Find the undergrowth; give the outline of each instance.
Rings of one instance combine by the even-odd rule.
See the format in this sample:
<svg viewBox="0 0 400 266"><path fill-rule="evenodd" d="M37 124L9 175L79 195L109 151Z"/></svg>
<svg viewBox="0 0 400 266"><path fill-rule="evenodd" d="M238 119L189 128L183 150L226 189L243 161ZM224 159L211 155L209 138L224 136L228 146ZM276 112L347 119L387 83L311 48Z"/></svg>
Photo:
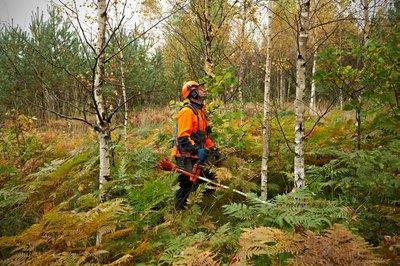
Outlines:
<svg viewBox="0 0 400 266"><path fill-rule="evenodd" d="M204 184L189 197L188 209L178 212L173 208L177 187L177 174L162 172L157 166L159 160L168 157L174 123L170 116L177 110L165 110L162 115L153 118L151 110L140 110L134 115L126 144L121 140L119 131L113 132L111 179L105 187L109 193L109 202L100 202L97 182L99 160L95 134L89 132L84 139L72 137L79 128L70 129L61 125L50 130L35 129L33 121L31 130L17 135L8 129L1 129L0 182L0 252L2 265L108 265L317 265L323 263L377 265L391 263L382 259L371 249L371 244L379 247L380 256L396 261L398 256L399 190L399 123L395 116L381 112L370 114L363 126L362 150L356 152L353 113L334 110L317 124L306 140L307 188L291 192L293 187L292 173L293 161L293 112L286 110L278 112L279 121L275 117L271 122L271 151L269 164L268 203L264 204L257 200L262 147L260 114L253 112L244 118L244 124L240 124L240 112L217 108L211 116L213 128L213 138L219 147L223 158L222 162L211 170L217 174L216 181L253 195L249 200L228 190L217 190L209 195ZM103 236L103 244L96 246L96 236L100 231ZM305 129L310 129L315 121L308 119Z"/></svg>

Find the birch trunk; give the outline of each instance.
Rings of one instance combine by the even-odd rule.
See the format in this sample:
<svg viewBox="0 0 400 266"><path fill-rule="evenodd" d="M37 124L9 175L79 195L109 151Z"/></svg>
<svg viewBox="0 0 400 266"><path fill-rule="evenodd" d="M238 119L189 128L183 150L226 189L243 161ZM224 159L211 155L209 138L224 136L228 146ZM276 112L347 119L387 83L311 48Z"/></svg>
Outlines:
<svg viewBox="0 0 400 266"><path fill-rule="evenodd" d="M125 70L124 68L125 62L122 50L120 53L120 63L121 79L122 89L124 105L124 119L123 123L124 133L124 140L125 150L127 150L127 145L126 147L127 139L127 134L128 114L128 106L126 89L125 80Z"/></svg>
<svg viewBox="0 0 400 266"><path fill-rule="evenodd" d="M370 23L369 22L369 5L371 1L369 0L364 0L362 1L363 9L364 22L363 29L363 34L364 46L366 46L369 40ZM361 148L361 125L362 121L361 117L362 105L362 99L361 92L359 92L358 99L357 98L358 102L356 109L356 116L357 136L357 149L360 150Z"/></svg>
<svg viewBox="0 0 400 266"><path fill-rule="evenodd" d="M316 110L316 93L315 82L313 79L311 82L311 89L310 106L310 113L317 113ZM313 59L312 73L313 78L314 77L316 70L316 58L317 54L315 51Z"/></svg>
<svg viewBox="0 0 400 266"><path fill-rule="evenodd" d="M338 30L339 30L339 35L338 33L339 39L339 49L343 49L344 41L343 43L344 38L341 36L344 36L343 32L344 30L342 26L340 26ZM340 20L343 19L344 19L344 15L346 7L345 3L339 3L339 13L338 15ZM343 89L341 87L339 90L339 97L340 111L343 111L344 99L343 95L344 93Z"/></svg>
<svg viewBox="0 0 400 266"><path fill-rule="evenodd" d="M343 97L343 91L344 90L340 89L339 96L340 106L340 110L343 111L343 106L344 102Z"/></svg>
<svg viewBox="0 0 400 266"><path fill-rule="evenodd" d="M205 11L204 15L205 21L204 25L205 27L204 32L205 46L204 57L205 55L204 70L209 77L214 77L214 65L211 53L212 51L213 29L211 21L211 1L213 0L206 0L204 1L205 7Z"/></svg>
<svg viewBox="0 0 400 266"><path fill-rule="evenodd" d="M286 100L286 92L284 76L285 71L284 70L285 60L283 54L283 40L281 39L279 43L279 48L281 52L280 57L280 82L279 105L282 107ZM280 20L280 31L282 32L284 31L283 26L283 20Z"/></svg>
<svg viewBox="0 0 400 266"><path fill-rule="evenodd" d="M300 13L300 29L298 37L298 55L296 63L296 87L295 110L296 119L295 124L295 147L294 170L294 184L295 188L299 188L305 186L306 182L305 180L304 157L304 123L305 103L304 99L306 82L306 77L305 73L306 69L306 49L308 37L309 14L310 6L310 0L301 0Z"/></svg>
<svg viewBox="0 0 400 266"><path fill-rule="evenodd" d="M121 82L123 99L124 109L123 130L123 134L125 150L127 151L127 134L128 114L128 107L127 96L125 80L125 61L122 48L123 48L122 41L123 43L123 33L121 30L119 36L121 37L116 39L119 50L120 66L121 78ZM115 16L117 21L120 21L118 11L117 4L115 4Z"/></svg>
<svg viewBox="0 0 400 266"><path fill-rule="evenodd" d="M110 176L110 165L109 133L109 125L107 119L107 112L103 96L102 89L104 74L104 53L106 22L106 0L98 0L98 26L96 50L97 59L94 82L94 92L95 100L98 112L97 116L98 132L100 151L100 164L99 187L101 198L102 200L105 193L101 191Z"/></svg>
<svg viewBox="0 0 400 266"><path fill-rule="evenodd" d="M244 73L244 39L246 35L246 31L247 7L247 0L243 0L243 13L242 18L241 33L240 37L239 58L238 89L241 115L240 118L240 126L244 125L243 124L243 118L244 108L243 95Z"/></svg>
<svg viewBox="0 0 400 266"><path fill-rule="evenodd" d="M94 83L94 93L95 103L97 107L97 127L99 142L100 165L99 184L100 200L106 200L106 193L102 190L104 185L108 182L110 175L110 127L107 118L107 112L103 95L102 88L104 77L104 54L106 23L107 16L106 11L106 0L98 0L98 27L96 49L96 57L97 55ZM102 241L102 236L101 232L97 232L97 245L100 245Z"/></svg>
<svg viewBox="0 0 400 266"><path fill-rule="evenodd" d="M268 174L268 163L270 150L269 149L269 132L270 124L269 126L270 106L270 97L271 75L271 45L272 23L272 14L271 10L272 6L272 1L268 1L267 6L267 14L268 22L267 20L266 39L266 54L265 73L264 96L264 101L263 124L263 150L262 154L261 175L261 198L265 201L267 198Z"/></svg>
<svg viewBox="0 0 400 266"><path fill-rule="evenodd" d="M280 106L284 106L283 105L285 101L285 92L286 88L285 87L284 76L283 65L281 69L280 67L280 83L279 81L280 85L280 95L279 100Z"/></svg>

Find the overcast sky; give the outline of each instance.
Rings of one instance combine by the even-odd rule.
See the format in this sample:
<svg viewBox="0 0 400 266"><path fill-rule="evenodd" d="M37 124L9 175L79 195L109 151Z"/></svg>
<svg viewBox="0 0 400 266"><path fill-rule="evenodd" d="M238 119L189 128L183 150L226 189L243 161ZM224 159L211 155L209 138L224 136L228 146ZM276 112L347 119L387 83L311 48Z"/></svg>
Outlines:
<svg viewBox="0 0 400 266"><path fill-rule="evenodd" d="M42 11L46 19L47 15L47 8L52 2L59 5L60 4L58 0L0 0L0 29L2 24L11 24L12 19L13 20L14 25L18 25L24 30L28 30L29 25L32 20L32 13L35 12L36 14L38 7L40 14ZM132 16L132 12L138 8L138 4L142 0L128 0L128 5L126 9L125 26L133 28L136 20L137 23L138 19L138 13ZM79 10L81 21L88 9L79 5L85 0L76 0L80 8ZM72 1L65 0L66 3Z"/></svg>
<svg viewBox="0 0 400 266"><path fill-rule="evenodd" d="M0 0L0 24L7 23L11 24L12 18L15 26L18 24L21 28L26 29L28 28L31 21L32 12L36 12L37 8L39 8L39 11L47 15L47 6L52 1L48 0Z"/></svg>

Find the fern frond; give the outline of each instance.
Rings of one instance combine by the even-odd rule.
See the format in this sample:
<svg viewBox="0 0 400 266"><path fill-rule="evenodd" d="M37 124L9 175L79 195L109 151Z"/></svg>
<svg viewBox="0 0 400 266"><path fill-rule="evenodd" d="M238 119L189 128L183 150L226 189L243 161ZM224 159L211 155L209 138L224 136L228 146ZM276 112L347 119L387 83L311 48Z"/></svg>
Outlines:
<svg viewBox="0 0 400 266"><path fill-rule="evenodd" d="M93 259L97 262L99 262L98 260L99 254L100 256L103 254L107 254L108 252L104 250L92 250L92 252L90 252L86 251L80 254L79 255L78 259L76 263L76 265L82 265L86 264L87 261L92 258Z"/></svg>
<svg viewBox="0 0 400 266"><path fill-rule="evenodd" d="M134 256L127 254L116 260L111 263L107 264L107 266L118 266L133 265Z"/></svg>
<svg viewBox="0 0 400 266"><path fill-rule="evenodd" d="M233 244L234 241L236 242L236 239L234 240L234 232L231 226L230 227L230 223L226 223L218 228L216 232L211 236L210 241L211 244L213 248L219 248L227 244ZM228 242L233 241L230 243Z"/></svg>
<svg viewBox="0 0 400 266"><path fill-rule="evenodd" d="M56 260L52 251L49 251L45 252L41 252L43 253L35 252L32 255L31 253L30 259L31 260L27 261L26 265L49 265L53 264Z"/></svg>
<svg viewBox="0 0 400 266"><path fill-rule="evenodd" d="M131 233L134 229L133 227L129 227L124 229L118 230L112 233L110 233L104 236L104 241L107 241L124 236Z"/></svg>
<svg viewBox="0 0 400 266"><path fill-rule="evenodd" d="M243 220L251 220L253 212L252 211L247 205L240 203L234 203L232 204L223 206L224 210L224 213L240 219Z"/></svg>
<svg viewBox="0 0 400 266"><path fill-rule="evenodd" d="M174 265L179 266L205 266L209 265L210 266L219 265L214 259L215 255L209 250L202 250L197 246L192 246L194 247L189 247L182 250L180 254L176 257L176 261L172 264Z"/></svg>
<svg viewBox="0 0 400 266"><path fill-rule="evenodd" d="M275 228L265 227L260 227L252 229L245 229L239 240L240 249L234 260L240 264L248 262L253 256L262 255L267 255L273 258L282 253L288 253L294 255L294 258L288 261L296 265L381 265L387 262L374 253L369 244L362 238L354 234L342 225L336 224L332 228L326 229L324 235L318 235L311 231L304 231L301 233L285 232Z"/></svg>
<svg viewBox="0 0 400 266"><path fill-rule="evenodd" d="M193 243L200 242L204 242L206 237L204 233L200 232L196 234L191 236L181 235L170 240L168 244L168 248L164 251L160 258L160 262L165 263L171 264L175 262L176 258L180 253L180 251L185 249L185 247L191 246L195 244Z"/></svg>
<svg viewBox="0 0 400 266"><path fill-rule="evenodd" d="M261 255L265 254L271 256L275 256L279 254L287 252L287 253L298 254L301 250L301 246L300 244L301 238L299 235L289 232L285 232L279 229L268 227L260 227L252 229L244 229L244 233L240 237L239 241L240 249L239 253L236 255L235 259L238 261L245 261L249 259L254 256Z"/></svg>
<svg viewBox="0 0 400 266"><path fill-rule="evenodd" d="M15 266L24 265L28 260L29 262L30 255L24 252L18 252L16 253L15 253L10 257L4 260L2 260L0 261L0 265L4 266L8 265L9 266Z"/></svg>
<svg viewBox="0 0 400 266"><path fill-rule="evenodd" d="M362 238L354 234L342 225L336 224L333 227L325 230L325 235L319 236L310 231L306 231L303 241L304 252L293 259L294 265L382 265L386 262L377 255L373 253L372 249L368 243Z"/></svg>
<svg viewBox="0 0 400 266"><path fill-rule="evenodd" d="M64 208L59 206L46 213L38 224L35 224L17 236L7 237L0 237L0 247L20 247L19 251L29 255L29 263L35 265L49 265L49 262L55 260L58 255L74 250L82 252L80 257L83 257L85 252L93 253L90 244L97 232L101 231L104 235L106 241L109 234L115 234L115 230L117 226L121 226L120 217L130 211L123 200L116 200L103 203L87 212L78 213L71 211L60 211ZM113 235L110 239L117 236Z"/></svg>
<svg viewBox="0 0 400 266"><path fill-rule="evenodd" d="M344 209L337 202L317 199L306 189L303 189L296 192L277 196L271 203L271 205L262 204L255 201L249 201L253 204L250 206L235 203L230 205L223 206L226 214L248 222L250 226L263 225L270 225L279 226L280 228L289 227L294 228L295 225L300 225L309 229L321 229L332 224L334 222L347 218L347 214Z"/></svg>
<svg viewBox="0 0 400 266"><path fill-rule="evenodd" d="M99 228L98 233L100 233L102 235L110 234L114 233L116 229L116 225L114 224L110 225L106 225Z"/></svg>

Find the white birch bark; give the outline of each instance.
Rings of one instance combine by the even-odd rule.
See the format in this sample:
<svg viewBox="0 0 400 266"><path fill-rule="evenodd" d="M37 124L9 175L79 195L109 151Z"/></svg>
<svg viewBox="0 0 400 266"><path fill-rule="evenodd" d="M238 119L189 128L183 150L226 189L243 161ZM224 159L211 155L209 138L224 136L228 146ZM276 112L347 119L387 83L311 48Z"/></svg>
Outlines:
<svg viewBox="0 0 400 266"><path fill-rule="evenodd" d="M362 1L363 11L363 18L364 22L363 29L363 33L364 45L366 45L368 43L370 31L370 24L369 19L370 21L369 14L369 6L371 2L371 0L364 0Z"/></svg>
<svg viewBox="0 0 400 266"><path fill-rule="evenodd" d="M279 105L282 107L286 100L286 92L284 76L285 71L284 70L285 60L283 54L283 41L285 40L280 40L280 46L279 48L281 52L280 59L280 86ZM283 22L284 21L280 20L280 31L282 32L284 31L283 26Z"/></svg>
<svg viewBox="0 0 400 266"><path fill-rule="evenodd" d="M268 21L267 20L266 38L266 60L265 64L264 97L263 128L263 147L261 169L261 198L266 201L267 197L268 173L268 163L270 150L269 149L269 132L270 124L269 126L270 106L270 97L271 75L271 46L272 24L272 14L271 10L272 6L272 1L268 1L267 6L267 15Z"/></svg>
<svg viewBox="0 0 400 266"><path fill-rule="evenodd" d="M211 21L211 1L213 0L204 0L204 9L205 7L204 16L205 21L204 25L205 27L204 31L205 45L205 49L204 54L205 52L204 70L209 77L214 77L214 65L211 53L212 49L213 31L213 27Z"/></svg>
<svg viewBox="0 0 400 266"><path fill-rule="evenodd" d="M370 21L369 14L369 7L371 0L362 0L363 14L364 23L363 28L363 34L364 46L365 46L369 43L370 24L369 19ZM361 122L362 124L361 116L362 100L361 91L358 95L358 104L356 108L356 117L357 137L357 149L360 150L361 148Z"/></svg>
<svg viewBox="0 0 400 266"><path fill-rule="evenodd" d="M282 65L279 72L280 74L280 95L279 100L280 106L284 106L283 105L285 101L285 93L286 87L285 89L284 74L283 67Z"/></svg>
<svg viewBox="0 0 400 266"><path fill-rule="evenodd" d="M340 109L342 111L343 111L343 107L344 103L343 98L343 91L341 88L339 94Z"/></svg>
<svg viewBox="0 0 400 266"><path fill-rule="evenodd" d="M96 49L97 58L94 82L94 97L98 112L97 117L98 132L100 151L100 164L99 187L101 200L104 198L104 192L101 191L109 178L110 174L110 151L109 144L110 140L109 129L109 124L106 118L107 113L102 88L104 76L104 53L106 22L107 17L106 14L106 0L98 0L98 27Z"/></svg>
<svg viewBox="0 0 400 266"><path fill-rule="evenodd" d="M102 189L107 182L110 176L110 138L109 125L106 117L107 113L102 88L104 76L104 54L106 23L107 16L106 11L106 0L98 0L98 12L97 16L98 24L97 40L96 45L96 57L97 55L94 83L94 96L97 109L97 127L99 142L100 165L99 182L100 199L103 200L106 198L106 193ZM96 241L97 245L100 245L102 241L102 236L101 232L98 232Z"/></svg>
<svg viewBox="0 0 400 266"><path fill-rule="evenodd" d="M246 31L247 9L247 0L243 0L243 9L241 29L240 39L239 56L239 60L238 87L238 91L240 106L241 115L240 118L240 126L244 125L243 124L243 117L244 109L243 94L242 89L243 91L244 77L244 39L246 35Z"/></svg>
<svg viewBox="0 0 400 266"><path fill-rule="evenodd" d="M124 141L125 149L127 149L126 143L127 141L127 134L128 114L128 106L126 89L125 80L125 70L124 68L125 62L122 50L120 53L120 64L121 78L122 90L124 105L124 119L123 123L124 133Z"/></svg>
<svg viewBox="0 0 400 266"><path fill-rule="evenodd" d="M121 83L123 99L124 107L124 111L123 130L123 134L125 150L127 150L127 134L128 114L128 108L127 95L125 81L125 61L122 49L123 33L121 30L119 36L121 37L116 39L119 50L120 65L121 77ZM120 21L118 11L117 4L115 4L115 16L117 21Z"/></svg>
<svg viewBox="0 0 400 266"><path fill-rule="evenodd" d="M346 7L345 3L339 3L339 14L338 12L339 19L344 19L344 14ZM344 29L341 25L338 30L339 30L339 35L338 33L339 39L339 49L343 49L343 40L342 36L344 35L343 32ZM340 111L343 111L344 100L343 93L344 95L343 89L340 88L339 93L339 97Z"/></svg>
<svg viewBox="0 0 400 266"><path fill-rule="evenodd" d="M310 113L316 113L316 91L314 78L311 82L311 89L310 106ZM316 59L317 53L315 50L313 60L312 73L312 77L314 77L316 70Z"/></svg>
<svg viewBox="0 0 400 266"><path fill-rule="evenodd" d="M295 147L294 170L294 184L295 188L299 188L305 186L306 182L305 178L304 159L304 123L305 103L304 99L306 82L306 49L308 37L309 14L310 6L310 0L301 0L300 13L300 30L298 36L298 54L296 64L296 89L295 110L296 119L295 124Z"/></svg>

